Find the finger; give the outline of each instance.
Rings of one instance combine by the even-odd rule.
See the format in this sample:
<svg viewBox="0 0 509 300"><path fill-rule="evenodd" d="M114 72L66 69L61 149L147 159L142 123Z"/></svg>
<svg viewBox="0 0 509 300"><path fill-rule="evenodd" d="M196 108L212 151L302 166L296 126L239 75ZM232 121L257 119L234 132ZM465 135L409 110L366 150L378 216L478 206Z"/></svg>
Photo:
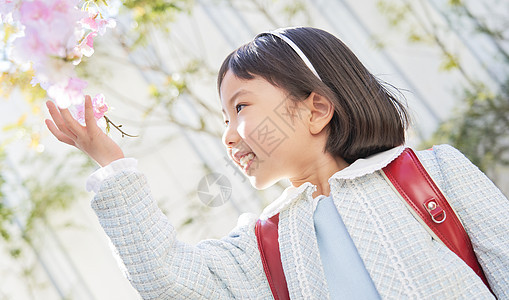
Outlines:
<svg viewBox="0 0 509 300"><path fill-rule="evenodd" d="M47 119L45 121L46 125L52 134L60 141L64 143L68 144L72 146L75 146L74 140L73 140L68 136L58 129L57 127L51 120Z"/></svg>
<svg viewBox="0 0 509 300"><path fill-rule="evenodd" d="M98 129L97 121L96 120L94 114L91 98L88 94L86 97L85 95L85 122L87 130L90 132Z"/></svg>
<svg viewBox="0 0 509 300"><path fill-rule="evenodd" d="M76 120L73 117L67 108L66 109L58 108L67 128L76 136L78 136L82 131L83 130L83 126Z"/></svg>
<svg viewBox="0 0 509 300"><path fill-rule="evenodd" d="M70 131L67 127L63 118L55 104L51 101L46 101L46 105L52 118L54 122L54 124L59 130L60 131L70 137L75 137L75 134Z"/></svg>

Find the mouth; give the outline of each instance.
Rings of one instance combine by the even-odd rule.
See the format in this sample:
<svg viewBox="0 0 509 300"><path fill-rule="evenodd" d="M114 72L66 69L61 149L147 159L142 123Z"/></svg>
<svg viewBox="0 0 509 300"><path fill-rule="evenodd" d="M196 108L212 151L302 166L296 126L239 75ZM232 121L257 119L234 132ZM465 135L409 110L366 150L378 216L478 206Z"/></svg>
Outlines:
<svg viewBox="0 0 509 300"><path fill-rule="evenodd" d="M250 167L256 156L253 152L250 152L240 157L238 163L243 170L246 171L247 171L249 167Z"/></svg>

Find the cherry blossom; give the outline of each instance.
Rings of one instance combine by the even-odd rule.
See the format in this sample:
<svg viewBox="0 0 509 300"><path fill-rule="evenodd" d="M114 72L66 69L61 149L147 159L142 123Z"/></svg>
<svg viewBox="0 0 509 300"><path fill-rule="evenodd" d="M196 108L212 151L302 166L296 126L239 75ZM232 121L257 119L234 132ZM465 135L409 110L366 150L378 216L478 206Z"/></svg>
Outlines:
<svg viewBox="0 0 509 300"><path fill-rule="evenodd" d="M8 51L12 60L19 65L25 65L30 64L35 74L31 82L34 85L38 84L47 91L48 96L61 108L70 108L73 115L80 123L84 124L84 90L87 86L87 82L78 78L74 68L81 62L82 56L90 57L94 52L94 37L105 35L106 29L116 27L115 19L104 19L96 6L85 11L78 8L80 0L0 0L0 22L10 21L20 28L20 32L11 44L12 48ZM109 109L103 94L97 94L92 100L94 116L100 127L105 128L107 124L105 114ZM115 127L117 126L109 121Z"/></svg>
<svg viewBox="0 0 509 300"><path fill-rule="evenodd" d="M78 78L69 78L67 82L58 82L60 83L50 85L47 91L48 95L62 108L66 108L72 105L77 105L83 103L84 99L83 89L87 86L87 82Z"/></svg>
<svg viewBox="0 0 509 300"><path fill-rule="evenodd" d="M43 25L46 23L51 21L52 12L50 7L48 7L45 3L41 1L37 1L29 2L23 1L20 10L20 19L22 23L26 26L36 26Z"/></svg>
<svg viewBox="0 0 509 300"><path fill-rule="evenodd" d="M83 55L89 57L94 53L93 44L94 40L92 39L97 36L97 32L89 32L83 40L77 47L78 51Z"/></svg>
<svg viewBox="0 0 509 300"><path fill-rule="evenodd" d="M109 108L110 107L106 104L104 95L100 93L96 95L96 96L92 98L92 104L94 112L94 117L96 120L99 127L105 129L107 125L104 117ZM84 103L79 104L70 107L70 111L73 116L81 125L85 125L85 110Z"/></svg>
<svg viewBox="0 0 509 300"><path fill-rule="evenodd" d="M13 45L12 58L21 64L27 61L41 60L48 54L48 50L46 45L39 34L38 35L38 30L31 27L25 28L24 36L18 38L14 40Z"/></svg>
<svg viewBox="0 0 509 300"><path fill-rule="evenodd" d="M116 21L113 19L102 19L98 18L99 14L98 13L82 20L83 27L91 30L98 33L102 36L106 31L107 28L114 28L116 25Z"/></svg>
<svg viewBox="0 0 509 300"><path fill-rule="evenodd" d="M102 93L98 93L92 100L92 102L94 110L94 116L97 120L98 119L102 118L109 109L109 107L106 103L105 101L105 97Z"/></svg>

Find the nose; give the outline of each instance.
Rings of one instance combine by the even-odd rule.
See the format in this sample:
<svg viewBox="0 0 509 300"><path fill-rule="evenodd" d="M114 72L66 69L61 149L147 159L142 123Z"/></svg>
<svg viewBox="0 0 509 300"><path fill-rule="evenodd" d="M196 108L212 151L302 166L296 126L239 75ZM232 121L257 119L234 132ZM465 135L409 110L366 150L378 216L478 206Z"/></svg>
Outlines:
<svg viewBox="0 0 509 300"><path fill-rule="evenodd" d="M228 125L223 133L222 140L223 142L226 147L233 147L238 144L241 139L241 138L237 130L237 128L233 122L229 122L231 123Z"/></svg>

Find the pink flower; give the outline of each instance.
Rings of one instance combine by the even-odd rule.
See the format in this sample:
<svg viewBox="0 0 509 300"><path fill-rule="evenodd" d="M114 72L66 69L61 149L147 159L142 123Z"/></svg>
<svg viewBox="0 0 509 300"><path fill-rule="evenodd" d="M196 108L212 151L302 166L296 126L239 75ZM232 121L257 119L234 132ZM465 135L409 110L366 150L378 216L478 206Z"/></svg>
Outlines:
<svg viewBox="0 0 509 300"><path fill-rule="evenodd" d="M98 15L96 14L92 16L90 16L81 20L83 27L89 29L93 31L97 31L98 29L98 25L95 19Z"/></svg>
<svg viewBox="0 0 509 300"><path fill-rule="evenodd" d="M41 1L34 1L30 2L22 2L20 10L20 18L22 23L26 26L37 26L44 23L48 22L52 16L52 12L51 7L49 7Z"/></svg>
<svg viewBox="0 0 509 300"><path fill-rule="evenodd" d="M57 57L52 57L48 56L43 60L35 61L33 64L33 68L35 72L33 83L39 83L43 89L47 90L48 87L54 84L61 82L67 82L71 78L76 76L74 69L74 65L69 63L62 59Z"/></svg>
<svg viewBox="0 0 509 300"><path fill-rule="evenodd" d="M93 46L94 40L94 39L97 35L97 33L95 32L90 32L83 40L78 47L79 53L88 57L90 57L94 52Z"/></svg>
<svg viewBox="0 0 509 300"><path fill-rule="evenodd" d="M54 99L57 105L62 108L68 108L69 106L78 104L82 103L84 99L83 90L87 85L87 82L78 78L70 78L67 82L59 83L51 85L47 90L49 96Z"/></svg>
<svg viewBox="0 0 509 300"><path fill-rule="evenodd" d="M94 117L98 122L98 124L101 128L105 127L101 125L105 122L99 122L103 118L105 114L109 109L108 105L106 104L104 94L97 94L92 100L92 104L94 113ZM70 107L70 110L73 116L81 125L85 125L85 111L84 102Z"/></svg>
<svg viewBox="0 0 509 300"><path fill-rule="evenodd" d="M75 11L79 1L73 0L51 0L47 1L45 2L50 2L49 5L53 11L58 12L63 14L67 14L73 11Z"/></svg>
<svg viewBox="0 0 509 300"><path fill-rule="evenodd" d="M36 29L29 27L25 28L25 36L16 38L13 43L12 56L14 60L21 64L30 61L34 62L36 61L40 61L45 59L49 51L47 45L38 33Z"/></svg>
<svg viewBox="0 0 509 300"><path fill-rule="evenodd" d="M105 98L103 94L99 93L92 99L92 103L94 110L94 116L96 120L102 118L109 109L109 108L106 102L105 103Z"/></svg>
<svg viewBox="0 0 509 300"><path fill-rule="evenodd" d="M86 12L79 9L80 0L0 0L0 21L11 20L19 21L24 29L24 34L15 39L12 46L12 57L19 64L32 63L35 74L31 82L33 85L40 84L59 107L65 108L76 105L75 114L78 119L84 122L83 89L87 86L87 82L75 77L74 65L79 64L83 55L90 56L94 53L94 38L98 35L103 35L107 28L115 27L116 23L113 19L103 20L99 12L90 10ZM108 110L108 106L104 100L104 95L98 94L93 98L94 118L104 120L104 115Z"/></svg>
<svg viewBox="0 0 509 300"><path fill-rule="evenodd" d="M23 55L26 61L39 62L45 60L49 57L65 60L81 59L81 51L77 58L73 50L83 37L82 27L79 21L89 14L79 10L76 6L77 0L36 0L29 2L23 2L20 9L20 19L25 28L25 40L14 52L18 51L28 53L32 52L36 55ZM25 49L26 44L31 44L29 49Z"/></svg>
<svg viewBox="0 0 509 300"><path fill-rule="evenodd" d="M116 21L113 19L102 19L98 18L98 14L92 14L94 15L88 17L81 20L81 22L84 28L98 33L103 36L106 31L106 28L114 28L116 25Z"/></svg>

